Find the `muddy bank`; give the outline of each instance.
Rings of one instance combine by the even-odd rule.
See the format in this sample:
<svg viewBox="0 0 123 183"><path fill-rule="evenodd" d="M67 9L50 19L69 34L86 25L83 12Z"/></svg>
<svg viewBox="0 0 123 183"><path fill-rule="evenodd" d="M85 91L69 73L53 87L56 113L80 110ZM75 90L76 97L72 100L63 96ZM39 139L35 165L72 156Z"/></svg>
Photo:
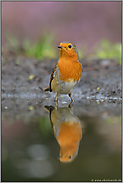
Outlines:
<svg viewBox="0 0 123 183"><path fill-rule="evenodd" d="M47 97L52 98L54 97L54 93L46 93L41 90L47 87L49 83L50 75L57 60L50 60L40 61L35 59L9 55L9 56L3 57L2 74L2 98L33 98L37 97L43 99ZM121 66L116 63L115 61L111 60L92 60L82 59L81 62L83 66L83 71L80 83L76 87L73 92L73 96L74 100L79 101L82 99L100 100L102 101L104 100L112 102L119 101L121 102L122 98L121 83Z"/></svg>

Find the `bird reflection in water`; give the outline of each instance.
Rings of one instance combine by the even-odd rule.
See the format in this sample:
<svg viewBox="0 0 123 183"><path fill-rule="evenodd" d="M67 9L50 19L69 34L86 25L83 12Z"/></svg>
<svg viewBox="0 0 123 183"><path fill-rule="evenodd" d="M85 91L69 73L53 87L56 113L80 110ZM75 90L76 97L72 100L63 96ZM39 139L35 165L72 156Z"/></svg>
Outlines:
<svg viewBox="0 0 123 183"><path fill-rule="evenodd" d="M55 137L57 140L60 146L60 156L59 158L61 162L70 162L77 156L79 147L79 144L82 137L82 126L80 121L73 113L71 107L58 107L57 105L56 109L54 106L44 106L44 107L49 113L50 120L52 127L53 132Z"/></svg>

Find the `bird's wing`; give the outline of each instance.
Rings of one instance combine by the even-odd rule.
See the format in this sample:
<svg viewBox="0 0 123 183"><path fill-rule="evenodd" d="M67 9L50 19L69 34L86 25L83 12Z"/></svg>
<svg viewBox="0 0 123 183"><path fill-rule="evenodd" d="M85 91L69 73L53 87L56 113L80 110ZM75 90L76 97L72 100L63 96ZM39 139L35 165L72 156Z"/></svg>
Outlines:
<svg viewBox="0 0 123 183"><path fill-rule="evenodd" d="M49 83L50 93L52 91L51 87L51 83L53 79L54 78L57 71L58 64L57 62L52 72L50 79L50 85Z"/></svg>

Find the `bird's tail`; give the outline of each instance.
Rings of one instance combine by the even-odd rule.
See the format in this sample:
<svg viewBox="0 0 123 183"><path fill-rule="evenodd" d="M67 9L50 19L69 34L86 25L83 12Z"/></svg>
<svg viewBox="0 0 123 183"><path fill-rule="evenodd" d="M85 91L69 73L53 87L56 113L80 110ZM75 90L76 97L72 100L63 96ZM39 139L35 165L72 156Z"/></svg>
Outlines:
<svg viewBox="0 0 123 183"><path fill-rule="evenodd" d="M44 91L50 91L50 87L49 86L45 88Z"/></svg>
<svg viewBox="0 0 123 183"><path fill-rule="evenodd" d="M44 106L44 108L49 112L53 112L51 111L55 109L55 107L53 106Z"/></svg>

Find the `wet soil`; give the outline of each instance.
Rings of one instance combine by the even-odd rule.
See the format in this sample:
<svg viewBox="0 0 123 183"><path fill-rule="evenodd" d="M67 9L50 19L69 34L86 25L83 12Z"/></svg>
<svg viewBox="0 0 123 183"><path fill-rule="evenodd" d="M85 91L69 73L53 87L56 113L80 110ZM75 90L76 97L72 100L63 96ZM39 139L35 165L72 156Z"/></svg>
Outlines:
<svg viewBox="0 0 123 183"><path fill-rule="evenodd" d="M55 64L58 60L51 60L47 59L43 61L38 60L30 58L26 58L22 56L16 56L11 54L6 56L3 56L2 61L2 102L10 104L6 100L24 99L29 100L27 99L33 100L33 99L37 101L37 105L41 105L42 101L52 103L54 102L55 93L45 92L44 93L43 89L48 86L51 74ZM117 64L114 60L106 60L108 59L102 60L103 59L94 60L82 59L81 62L83 66L83 71L80 83L75 88L72 95L74 100L74 104L79 105L77 104L89 103L86 101L93 101L97 103L104 102L117 104L121 104L122 100L121 81L121 66ZM65 104L70 102L68 95L60 95L58 100ZM29 77L32 75L32 78Z"/></svg>
<svg viewBox="0 0 123 183"><path fill-rule="evenodd" d="M47 86L48 86L49 82L50 74L51 74L55 64L58 60L48 60L40 61L35 59L22 57L18 56L13 56L9 55L11 56L3 57L2 74L2 88L4 93L4 90L10 90L10 91L15 93L16 92L16 88L20 88L30 89L32 88L39 89L39 87L43 88ZM115 61L111 60L91 60L89 61L85 59L84 58L81 62L83 66L83 71L81 80L75 90L77 90L75 93L81 92L82 95L88 94L92 95L93 94L100 93L108 97L109 95L112 96L117 96L121 97L121 66L116 63ZM29 79L29 75L33 75L33 79ZM100 88L100 92L96 91L98 86Z"/></svg>

